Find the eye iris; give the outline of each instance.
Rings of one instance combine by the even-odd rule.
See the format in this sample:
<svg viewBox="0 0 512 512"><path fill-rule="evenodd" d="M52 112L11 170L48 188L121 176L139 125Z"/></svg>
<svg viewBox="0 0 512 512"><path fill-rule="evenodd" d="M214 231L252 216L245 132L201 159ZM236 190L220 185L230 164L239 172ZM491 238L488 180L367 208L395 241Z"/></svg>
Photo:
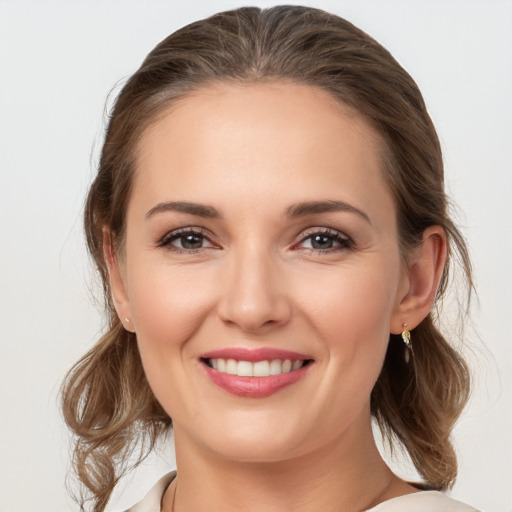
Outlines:
<svg viewBox="0 0 512 512"><path fill-rule="evenodd" d="M333 240L331 237L323 235L315 235L314 237L313 235L311 242L311 246L315 249L328 249L333 247Z"/></svg>
<svg viewBox="0 0 512 512"><path fill-rule="evenodd" d="M180 237L180 241L183 248L188 249L194 249L201 248L203 243L203 237L200 235L192 234L188 234Z"/></svg>

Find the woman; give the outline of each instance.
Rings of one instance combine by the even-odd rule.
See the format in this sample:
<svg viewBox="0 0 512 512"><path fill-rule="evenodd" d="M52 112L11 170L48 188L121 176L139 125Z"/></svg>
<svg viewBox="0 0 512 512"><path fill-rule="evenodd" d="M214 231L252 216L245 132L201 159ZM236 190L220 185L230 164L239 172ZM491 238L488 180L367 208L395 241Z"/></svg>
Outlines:
<svg viewBox="0 0 512 512"><path fill-rule="evenodd" d="M91 495L93 511L103 511L136 441L153 443L173 427L178 471L165 477L133 511L325 511L474 510L439 493L455 481L457 465L449 434L470 393L468 367L436 328L432 309L446 289L450 258L458 255L471 288L471 269L464 241L447 214L440 145L416 84L383 47L347 21L316 9L286 6L264 10L248 8L222 13L177 31L159 44L123 88L112 111L97 176L88 195L85 222L88 244L104 282L110 329L71 371L63 389L64 418L77 437L74 458L78 476ZM373 416L387 439L406 449L424 482L412 485L392 473L376 449L371 427Z"/></svg>

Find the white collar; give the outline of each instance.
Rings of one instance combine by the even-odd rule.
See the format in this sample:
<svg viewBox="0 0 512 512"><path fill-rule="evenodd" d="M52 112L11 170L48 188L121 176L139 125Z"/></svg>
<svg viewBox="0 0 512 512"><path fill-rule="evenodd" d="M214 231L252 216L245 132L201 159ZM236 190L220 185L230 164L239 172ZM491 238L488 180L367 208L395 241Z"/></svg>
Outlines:
<svg viewBox="0 0 512 512"><path fill-rule="evenodd" d="M153 486L143 499L133 506L129 508L126 512L161 512L161 502L165 491L177 475L175 470L162 476Z"/></svg>

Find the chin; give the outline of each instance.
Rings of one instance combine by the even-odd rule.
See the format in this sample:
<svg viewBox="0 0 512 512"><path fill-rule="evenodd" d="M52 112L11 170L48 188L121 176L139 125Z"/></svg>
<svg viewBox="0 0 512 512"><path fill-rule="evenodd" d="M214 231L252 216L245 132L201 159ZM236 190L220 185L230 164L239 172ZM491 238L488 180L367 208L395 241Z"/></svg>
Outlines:
<svg viewBox="0 0 512 512"><path fill-rule="evenodd" d="M208 450L221 458L241 462L264 463L278 462L291 459L299 456L313 448L315 434L297 420L283 421L283 418L270 418L266 415L252 414L248 411L240 411L243 421L237 421L221 422L215 425L210 422L208 430L196 430L203 437L202 443ZM204 431L209 432L205 440Z"/></svg>

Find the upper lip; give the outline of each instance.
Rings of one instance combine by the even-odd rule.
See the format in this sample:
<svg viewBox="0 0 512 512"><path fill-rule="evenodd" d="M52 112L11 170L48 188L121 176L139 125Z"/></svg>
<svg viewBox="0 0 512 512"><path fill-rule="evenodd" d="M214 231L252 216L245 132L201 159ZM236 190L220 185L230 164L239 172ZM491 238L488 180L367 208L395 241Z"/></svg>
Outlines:
<svg viewBox="0 0 512 512"><path fill-rule="evenodd" d="M211 351L206 353L201 356L202 359L233 359L239 361L243 361L256 362L270 360L290 360L295 361L312 359L310 356L296 352L268 347L263 347L255 349L244 348L242 347L232 347Z"/></svg>

